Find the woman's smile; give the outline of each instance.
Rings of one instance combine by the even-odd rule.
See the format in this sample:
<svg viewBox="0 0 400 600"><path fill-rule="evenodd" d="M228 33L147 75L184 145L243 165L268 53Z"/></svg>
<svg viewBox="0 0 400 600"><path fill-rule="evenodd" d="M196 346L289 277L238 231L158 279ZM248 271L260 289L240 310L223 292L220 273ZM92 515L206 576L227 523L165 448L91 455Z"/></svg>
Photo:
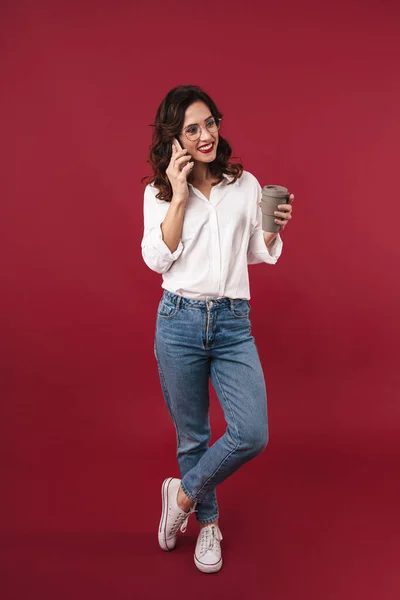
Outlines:
<svg viewBox="0 0 400 600"><path fill-rule="evenodd" d="M207 154L213 151L214 147L214 143L212 142L209 144L200 146L198 149L198 151L203 152L201 153Z"/></svg>

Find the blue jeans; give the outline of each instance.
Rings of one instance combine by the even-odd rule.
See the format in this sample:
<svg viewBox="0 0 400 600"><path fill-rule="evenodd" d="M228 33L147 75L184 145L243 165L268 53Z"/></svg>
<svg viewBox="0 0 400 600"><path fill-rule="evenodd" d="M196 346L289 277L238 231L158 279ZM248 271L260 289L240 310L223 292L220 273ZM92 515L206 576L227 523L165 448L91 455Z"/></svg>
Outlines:
<svg viewBox="0 0 400 600"><path fill-rule="evenodd" d="M195 300L179 296L165 290L158 307L154 348L163 394L177 433L177 457L182 481L181 486L187 497L198 501L196 516L200 523L210 523L218 519L218 507L215 487L266 447L268 439L267 398L264 376L255 342L251 334L250 307L248 300L224 298L220 299ZM209 395L209 377L223 409L227 427L225 433L210 448Z"/></svg>

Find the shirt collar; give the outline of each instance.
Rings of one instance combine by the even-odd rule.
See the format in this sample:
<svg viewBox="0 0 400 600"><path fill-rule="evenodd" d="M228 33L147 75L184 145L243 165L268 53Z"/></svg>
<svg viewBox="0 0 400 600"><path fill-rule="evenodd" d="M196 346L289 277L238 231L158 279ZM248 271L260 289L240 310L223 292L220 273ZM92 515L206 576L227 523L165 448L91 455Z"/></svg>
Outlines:
<svg viewBox="0 0 400 600"><path fill-rule="evenodd" d="M233 181L234 177L233 175L229 175L225 173L223 173L223 177L229 182ZM238 186L240 183L241 177L240 177L236 179L236 181L231 185L234 186Z"/></svg>

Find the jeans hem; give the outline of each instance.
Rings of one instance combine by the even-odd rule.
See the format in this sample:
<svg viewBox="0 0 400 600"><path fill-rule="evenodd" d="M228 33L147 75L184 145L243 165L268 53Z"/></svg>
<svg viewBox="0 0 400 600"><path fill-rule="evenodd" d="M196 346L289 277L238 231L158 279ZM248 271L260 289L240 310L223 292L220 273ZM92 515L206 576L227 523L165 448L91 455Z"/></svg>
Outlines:
<svg viewBox="0 0 400 600"><path fill-rule="evenodd" d="M197 518L197 521L201 524L207 524L212 523L218 520L219 519L219 515L218 512L215 516L204 519Z"/></svg>

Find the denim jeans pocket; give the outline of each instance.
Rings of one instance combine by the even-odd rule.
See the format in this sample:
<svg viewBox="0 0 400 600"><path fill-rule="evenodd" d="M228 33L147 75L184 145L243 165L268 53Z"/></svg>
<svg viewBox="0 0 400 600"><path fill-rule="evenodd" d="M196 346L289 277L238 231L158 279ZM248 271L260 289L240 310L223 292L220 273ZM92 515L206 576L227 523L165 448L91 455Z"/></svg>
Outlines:
<svg viewBox="0 0 400 600"><path fill-rule="evenodd" d="M158 317L163 318L171 319L175 317L178 313L178 305L174 302L165 297L162 297L159 304L157 312Z"/></svg>
<svg viewBox="0 0 400 600"><path fill-rule="evenodd" d="M231 303L231 312L235 318L249 318L250 310L250 305L248 300L242 299L234 299Z"/></svg>

